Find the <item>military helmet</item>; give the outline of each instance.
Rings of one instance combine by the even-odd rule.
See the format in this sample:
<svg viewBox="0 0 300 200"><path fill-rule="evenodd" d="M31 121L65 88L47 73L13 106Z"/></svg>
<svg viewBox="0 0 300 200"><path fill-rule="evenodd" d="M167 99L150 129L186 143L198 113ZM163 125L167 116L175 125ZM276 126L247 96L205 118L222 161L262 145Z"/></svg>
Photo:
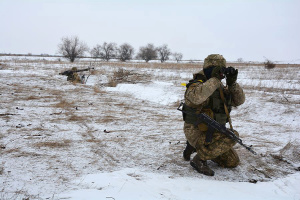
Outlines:
<svg viewBox="0 0 300 200"><path fill-rule="evenodd" d="M72 70L73 71L77 71L77 67L72 67L71 71Z"/></svg>
<svg viewBox="0 0 300 200"><path fill-rule="evenodd" d="M206 57L204 61L203 68L204 69L208 68L212 66L217 66L226 67L226 61L224 57L222 55L218 54L211 54Z"/></svg>

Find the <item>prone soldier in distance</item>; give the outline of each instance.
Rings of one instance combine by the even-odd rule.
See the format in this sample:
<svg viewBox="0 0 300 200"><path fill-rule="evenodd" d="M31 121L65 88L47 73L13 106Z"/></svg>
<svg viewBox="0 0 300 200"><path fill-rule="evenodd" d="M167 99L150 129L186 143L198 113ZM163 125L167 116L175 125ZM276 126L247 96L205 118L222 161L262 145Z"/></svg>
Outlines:
<svg viewBox="0 0 300 200"><path fill-rule="evenodd" d="M93 69L95 68L88 68L79 70L78 71L76 67L74 67L70 70L68 70L58 74L61 75L66 75L67 77L67 81L69 81L75 83L84 83L84 76L82 77L81 78L78 74L78 72L86 71L90 71L88 70Z"/></svg>

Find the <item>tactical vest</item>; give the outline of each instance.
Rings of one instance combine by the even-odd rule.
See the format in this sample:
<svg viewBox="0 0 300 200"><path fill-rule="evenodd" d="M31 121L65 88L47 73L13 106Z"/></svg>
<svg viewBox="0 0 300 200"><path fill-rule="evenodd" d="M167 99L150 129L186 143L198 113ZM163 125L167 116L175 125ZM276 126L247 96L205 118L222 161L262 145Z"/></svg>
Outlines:
<svg viewBox="0 0 300 200"><path fill-rule="evenodd" d="M221 124L225 125L228 121L228 118L225 112L224 106L224 102L222 101L220 93L220 89L216 89L213 93L209 98L208 104L203 107L200 111L200 113L204 113L206 114ZM185 122L187 123L194 124L198 124L198 128L202 131L207 131L208 129L207 125L202 123L197 123L197 119L196 115L186 114L189 113L195 113L199 112L199 109L190 107L186 105L183 106L183 111L185 111L185 113L183 117ZM225 99L225 103L228 109L228 110L230 114L231 108L231 95L223 88L222 87ZM191 85L198 82L199 80L194 80L187 84L187 90L190 85ZM206 78L200 81L204 83L206 80Z"/></svg>
<svg viewBox="0 0 300 200"><path fill-rule="evenodd" d="M221 124L225 125L228 120L228 118L225 112L224 103L221 98L220 93L220 89L217 89L209 98L209 102L208 106L206 106L207 109L211 109L212 110L214 115L214 119ZM231 108L231 96L232 95L228 94L222 87L225 98L225 103L228 109L228 110L230 114Z"/></svg>

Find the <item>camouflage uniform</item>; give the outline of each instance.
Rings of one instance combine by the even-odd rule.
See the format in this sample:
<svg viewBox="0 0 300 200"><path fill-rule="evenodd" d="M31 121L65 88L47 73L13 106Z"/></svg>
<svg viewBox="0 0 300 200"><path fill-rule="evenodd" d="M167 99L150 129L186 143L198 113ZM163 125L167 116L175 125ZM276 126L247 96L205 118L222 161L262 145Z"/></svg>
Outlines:
<svg viewBox="0 0 300 200"><path fill-rule="evenodd" d="M220 97L219 91L221 86L226 98L226 105L238 106L244 103L245 99L245 96L241 87L236 82L231 86L224 88L221 82L218 78L213 77L207 80L203 70L202 71L194 75L194 79L199 76L203 78L191 84L187 89L185 95L185 104L189 107L195 109L196 113L205 113L217 121L222 124L226 124L227 120L228 120L223 107L218 105L224 104ZM239 158L235 150L232 147L237 143L222 134L217 132L213 133L212 141L208 143L206 141L206 132L208 128L205 124L200 124L196 126L192 123L184 122L184 133L190 145L196 149L197 155L202 161L211 160L223 167L236 167L239 163ZM222 55L212 54L205 59L203 68L205 69L211 66L226 66L226 62ZM214 108L212 108L217 106L219 111L215 112ZM238 132L234 131L237 136L238 136Z"/></svg>
<svg viewBox="0 0 300 200"><path fill-rule="evenodd" d="M68 81L75 83L82 83L80 76L76 73L78 72L74 72L74 73L69 74L67 78L67 82ZM78 68L74 67L73 66L72 71L77 71L77 69Z"/></svg>

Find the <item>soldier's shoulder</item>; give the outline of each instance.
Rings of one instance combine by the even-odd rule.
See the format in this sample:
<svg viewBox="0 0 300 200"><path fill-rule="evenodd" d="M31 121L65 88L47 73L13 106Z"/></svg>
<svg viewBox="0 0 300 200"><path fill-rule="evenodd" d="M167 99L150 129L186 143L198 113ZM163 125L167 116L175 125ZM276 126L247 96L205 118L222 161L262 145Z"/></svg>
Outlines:
<svg viewBox="0 0 300 200"><path fill-rule="evenodd" d="M201 80L193 80L195 81L191 81L187 84L186 88L187 86L187 89L191 89L198 86L203 84L203 81Z"/></svg>

